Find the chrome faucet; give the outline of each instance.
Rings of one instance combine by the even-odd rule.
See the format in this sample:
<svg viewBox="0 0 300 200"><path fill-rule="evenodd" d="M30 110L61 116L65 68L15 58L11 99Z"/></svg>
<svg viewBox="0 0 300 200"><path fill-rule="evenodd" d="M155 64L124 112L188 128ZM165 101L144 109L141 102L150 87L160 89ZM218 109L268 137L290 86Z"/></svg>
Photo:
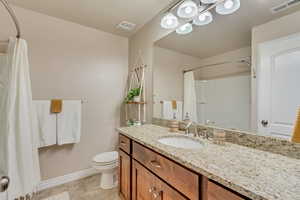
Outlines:
<svg viewBox="0 0 300 200"><path fill-rule="evenodd" d="M199 135L198 132L197 124L191 121L188 123L187 123L184 129L185 130L185 134L188 135L190 134L190 128L194 123L195 128L194 126L195 130L193 134L195 135L193 136L195 137Z"/></svg>

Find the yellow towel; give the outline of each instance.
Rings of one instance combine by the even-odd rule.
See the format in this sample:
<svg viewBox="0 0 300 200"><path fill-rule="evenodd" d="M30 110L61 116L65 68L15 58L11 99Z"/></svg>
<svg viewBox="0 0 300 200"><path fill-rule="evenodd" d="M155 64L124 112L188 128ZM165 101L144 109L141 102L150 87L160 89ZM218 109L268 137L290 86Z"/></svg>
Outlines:
<svg viewBox="0 0 300 200"><path fill-rule="evenodd" d="M51 113L61 113L62 111L62 100L60 99L54 99L52 100L51 101Z"/></svg>
<svg viewBox="0 0 300 200"><path fill-rule="evenodd" d="M299 143L300 143L300 109L299 109L297 118L295 126L293 135L292 140L292 142Z"/></svg>
<svg viewBox="0 0 300 200"><path fill-rule="evenodd" d="M172 100L172 108L173 110L177 110L177 104L176 100Z"/></svg>

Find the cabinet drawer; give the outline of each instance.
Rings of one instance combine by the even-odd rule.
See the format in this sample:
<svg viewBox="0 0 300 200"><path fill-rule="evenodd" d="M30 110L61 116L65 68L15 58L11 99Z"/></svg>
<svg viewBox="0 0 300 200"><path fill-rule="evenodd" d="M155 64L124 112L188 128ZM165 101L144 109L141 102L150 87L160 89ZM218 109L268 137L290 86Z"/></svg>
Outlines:
<svg viewBox="0 0 300 200"><path fill-rule="evenodd" d="M205 182L202 187L204 187L203 190L203 200L248 200L247 198L243 198L243 197L239 195L234 193L227 189L205 178L204 180Z"/></svg>
<svg viewBox="0 0 300 200"><path fill-rule="evenodd" d="M133 144L133 157L147 168L179 191L190 199L193 200L199 200L199 176L185 168L166 158L151 150L135 142Z"/></svg>
<svg viewBox="0 0 300 200"><path fill-rule="evenodd" d="M131 143L130 139L125 136L120 134L119 137L119 148L126 152L126 153L131 154L131 146L130 141Z"/></svg>

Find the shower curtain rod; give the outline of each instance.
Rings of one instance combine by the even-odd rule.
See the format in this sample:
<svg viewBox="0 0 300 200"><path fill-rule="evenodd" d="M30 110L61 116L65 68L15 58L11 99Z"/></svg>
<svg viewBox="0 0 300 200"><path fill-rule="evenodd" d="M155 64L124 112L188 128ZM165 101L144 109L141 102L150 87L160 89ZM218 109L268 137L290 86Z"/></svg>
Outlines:
<svg viewBox="0 0 300 200"><path fill-rule="evenodd" d="M21 31L18 19L17 18L14 11L10 6L7 0L0 0L0 1L6 9L8 12L13 21L17 31L17 33L16 37L19 38L21 37Z"/></svg>
<svg viewBox="0 0 300 200"><path fill-rule="evenodd" d="M251 66L251 62L249 60L252 58L250 57L243 57L245 58L240 58L236 60L232 61L227 61L211 64L205 65L198 67L193 68L191 69L183 70L183 73L185 73L198 70L201 69L211 67L225 64L236 63L245 63L250 66Z"/></svg>

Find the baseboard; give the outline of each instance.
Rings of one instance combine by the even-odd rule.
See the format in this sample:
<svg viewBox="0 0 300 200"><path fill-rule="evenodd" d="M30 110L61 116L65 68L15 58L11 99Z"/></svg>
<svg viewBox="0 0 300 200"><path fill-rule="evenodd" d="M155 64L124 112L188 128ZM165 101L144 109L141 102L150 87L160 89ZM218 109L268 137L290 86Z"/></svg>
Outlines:
<svg viewBox="0 0 300 200"><path fill-rule="evenodd" d="M40 191L54 187L67 183L81 179L99 173L93 168L89 168L82 170L72 173L62 176L53 178L46 180L42 181L39 185L37 189L39 191Z"/></svg>

